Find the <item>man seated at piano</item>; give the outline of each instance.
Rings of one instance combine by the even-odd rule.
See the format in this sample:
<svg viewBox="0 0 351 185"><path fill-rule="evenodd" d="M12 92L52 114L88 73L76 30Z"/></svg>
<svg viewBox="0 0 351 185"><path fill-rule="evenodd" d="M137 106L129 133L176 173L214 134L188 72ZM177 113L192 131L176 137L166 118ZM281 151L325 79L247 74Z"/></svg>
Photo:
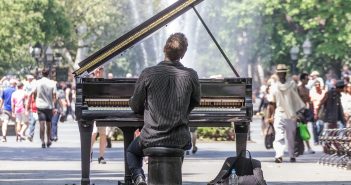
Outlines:
<svg viewBox="0 0 351 185"><path fill-rule="evenodd" d="M135 185L146 185L144 173L142 167L143 149L150 147L161 147L178 148L186 150L191 149L191 139L188 125L189 119L189 114L195 106L198 106L200 102L200 85L197 73L193 69L185 67L180 63L180 59L182 59L186 53L188 44L187 39L183 33L173 33L167 40L163 49L164 55L164 60L155 66L144 69L136 83L134 93L129 102L131 109L138 114L144 114L144 124L140 136L136 137L129 146L127 150L127 161Z"/></svg>

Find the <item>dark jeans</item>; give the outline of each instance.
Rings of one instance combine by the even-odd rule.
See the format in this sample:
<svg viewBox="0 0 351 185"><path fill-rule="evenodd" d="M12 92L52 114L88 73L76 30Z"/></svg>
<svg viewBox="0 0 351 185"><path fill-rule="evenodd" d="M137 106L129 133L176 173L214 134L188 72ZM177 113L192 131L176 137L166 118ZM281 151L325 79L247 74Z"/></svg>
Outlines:
<svg viewBox="0 0 351 185"><path fill-rule="evenodd" d="M51 139L56 139L57 137L57 128L59 127L57 127L60 116L60 115L61 114L57 113L53 115L51 123Z"/></svg>
<svg viewBox="0 0 351 185"><path fill-rule="evenodd" d="M136 177L140 175L141 175L145 176L142 167L144 154L143 153L143 149L146 148L142 146L140 139L140 137L136 137L130 144L127 149L127 156L126 154L127 162L128 166L132 174L132 178L134 181Z"/></svg>

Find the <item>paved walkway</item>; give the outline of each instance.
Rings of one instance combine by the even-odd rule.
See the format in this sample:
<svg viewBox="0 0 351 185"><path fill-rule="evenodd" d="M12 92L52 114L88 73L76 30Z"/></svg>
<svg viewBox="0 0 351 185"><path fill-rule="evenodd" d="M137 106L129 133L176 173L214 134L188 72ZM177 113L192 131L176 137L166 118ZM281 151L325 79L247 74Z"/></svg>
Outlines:
<svg viewBox="0 0 351 185"><path fill-rule="evenodd" d="M0 185L49 185L80 184L80 149L79 132L76 123L70 122L59 124L59 141L53 144L52 148L46 149L40 148L41 144L39 140L38 132L36 132L34 143L26 142L20 142L16 143L14 137L8 137L8 143L0 143ZM253 157L261 161L264 174L266 180L269 185L295 185L299 184L312 185L351 185L351 171L340 169L333 167L319 165L315 162L322 155L320 146L315 146L316 154L312 155L304 155L298 158L296 163L285 162L281 164L277 164L273 162L273 158L274 154L273 150L265 150L262 139L259 133L260 123L257 117L252 124L252 137L254 142L248 143L248 148L252 153ZM183 185L204 185L216 175L226 157L234 155L235 144L232 142L202 142L200 141L198 145L199 151L194 155L186 156L183 166ZM98 185L117 184L117 181L123 179L124 172L123 157L123 146L121 142L113 142L113 149L107 149L105 157L107 161L107 165L100 165L97 163L98 143L94 147L94 160L91 166L91 181Z"/></svg>

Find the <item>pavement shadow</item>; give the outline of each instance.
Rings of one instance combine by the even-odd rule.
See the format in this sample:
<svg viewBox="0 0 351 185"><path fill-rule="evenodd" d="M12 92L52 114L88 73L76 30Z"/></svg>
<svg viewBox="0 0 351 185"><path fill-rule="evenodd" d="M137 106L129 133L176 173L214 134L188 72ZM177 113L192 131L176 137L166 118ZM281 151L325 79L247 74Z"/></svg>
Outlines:
<svg viewBox="0 0 351 185"><path fill-rule="evenodd" d="M72 147L54 147L45 149L39 148L21 148L5 147L1 147L0 154L0 160L13 161L80 161L81 151L79 147L74 148ZM124 157L123 149L117 148L105 153L106 160L123 161L123 155ZM93 157L96 158L98 157L98 148L93 148Z"/></svg>
<svg viewBox="0 0 351 185"><path fill-rule="evenodd" d="M297 181L293 182L267 182L267 185L350 185L351 183L350 181L330 181L332 182L324 181L318 181L310 182L300 181Z"/></svg>
<svg viewBox="0 0 351 185"><path fill-rule="evenodd" d="M267 185L350 185L351 183L351 182L343 181L337 182L333 181L333 182L318 181L314 182L309 182L297 181L295 182L267 182ZM182 185L207 185L208 182L199 182L183 181Z"/></svg>
<svg viewBox="0 0 351 185"><path fill-rule="evenodd" d="M22 185L26 184L27 185L71 185L75 184L76 185L80 184L81 174L80 170L26 170L6 171L0 171L0 185ZM106 184L117 184L118 180L117 179L124 179L124 172L122 171L115 172L100 170L91 170L91 184L97 184L95 185Z"/></svg>
<svg viewBox="0 0 351 185"><path fill-rule="evenodd" d="M300 181L297 181L293 182L267 182L267 185L351 185L351 182L349 181L329 181L331 182L325 181L318 181L310 182ZM199 182L183 181L182 185L207 185L208 182Z"/></svg>
<svg viewBox="0 0 351 185"><path fill-rule="evenodd" d="M202 149L198 152L195 154L187 155L186 154L185 159L198 160L204 160L208 161L215 160L223 160L227 158L228 157L236 156L236 152L228 150L217 151ZM275 151L273 150L267 150L263 151L250 151L252 158L258 159L262 162L274 162ZM297 162L300 163L316 163L318 160L323 154L323 152L317 152L314 154L307 154L301 155L297 157ZM289 160L289 158L285 156L285 160Z"/></svg>

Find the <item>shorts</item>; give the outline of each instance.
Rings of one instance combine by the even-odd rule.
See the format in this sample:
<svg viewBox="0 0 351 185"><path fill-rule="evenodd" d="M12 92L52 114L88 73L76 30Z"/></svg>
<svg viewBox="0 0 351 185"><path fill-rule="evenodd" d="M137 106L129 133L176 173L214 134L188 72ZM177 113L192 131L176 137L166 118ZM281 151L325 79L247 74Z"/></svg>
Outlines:
<svg viewBox="0 0 351 185"><path fill-rule="evenodd" d="M52 109L38 109L38 113L39 121L42 121L51 122L53 114Z"/></svg>
<svg viewBox="0 0 351 185"><path fill-rule="evenodd" d="M12 116L12 113L10 111L4 110L2 114L1 115L1 121L3 122L7 121L5 122L8 122L14 119Z"/></svg>
<svg viewBox="0 0 351 185"><path fill-rule="evenodd" d="M103 127L97 127L95 122L94 121L93 132L94 133L99 133L101 135L106 135L106 127L105 126Z"/></svg>
<svg viewBox="0 0 351 185"><path fill-rule="evenodd" d="M17 113L15 114L15 118L17 123L24 123L28 122L28 121L27 117L28 118L25 114L24 111L23 113Z"/></svg>

